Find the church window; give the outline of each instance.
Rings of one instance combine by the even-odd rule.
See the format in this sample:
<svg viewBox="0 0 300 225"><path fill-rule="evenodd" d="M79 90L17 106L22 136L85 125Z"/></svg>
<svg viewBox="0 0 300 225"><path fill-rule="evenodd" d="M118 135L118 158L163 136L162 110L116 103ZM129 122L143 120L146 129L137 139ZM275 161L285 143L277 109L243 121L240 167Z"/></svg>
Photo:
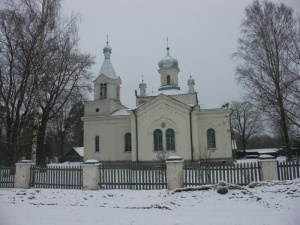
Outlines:
<svg viewBox="0 0 300 225"><path fill-rule="evenodd" d="M95 139L95 152L99 152L99 136L96 136Z"/></svg>
<svg viewBox="0 0 300 225"><path fill-rule="evenodd" d="M215 130L211 128L207 130L207 148L209 149L216 148L215 134Z"/></svg>
<svg viewBox="0 0 300 225"><path fill-rule="evenodd" d="M107 84L105 83L101 83L100 86L100 99L106 99L107 97Z"/></svg>
<svg viewBox="0 0 300 225"><path fill-rule="evenodd" d="M163 150L162 141L162 131L158 129L156 129L153 133L154 149L156 151L161 151Z"/></svg>
<svg viewBox="0 0 300 225"><path fill-rule="evenodd" d="M125 136L125 151L131 151L132 146L131 145L131 133L126 133Z"/></svg>
<svg viewBox="0 0 300 225"><path fill-rule="evenodd" d="M175 150L175 133L173 129L167 129L166 132L166 150Z"/></svg>
<svg viewBox="0 0 300 225"><path fill-rule="evenodd" d="M170 75L167 75L167 85L170 85Z"/></svg>

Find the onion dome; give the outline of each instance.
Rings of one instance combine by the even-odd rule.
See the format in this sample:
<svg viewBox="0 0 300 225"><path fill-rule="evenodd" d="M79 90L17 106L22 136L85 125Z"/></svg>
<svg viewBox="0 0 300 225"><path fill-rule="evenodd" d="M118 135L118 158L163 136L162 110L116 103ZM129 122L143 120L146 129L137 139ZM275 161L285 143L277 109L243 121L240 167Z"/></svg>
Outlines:
<svg viewBox="0 0 300 225"><path fill-rule="evenodd" d="M143 79L142 81L139 85L140 88L146 88L147 86L145 82L144 81Z"/></svg>
<svg viewBox="0 0 300 225"><path fill-rule="evenodd" d="M158 62L159 69L160 68L178 68L178 60L174 58L169 55L169 47L167 47L167 55L163 59Z"/></svg>
<svg viewBox="0 0 300 225"><path fill-rule="evenodd" d="M195 80L190 76L190 77L187 82L188 85L193 84L194 85L195 84Z"/></svg>
<svg viewBox="0 0 300 225"><path fill-rule="evenodd" d="M110 46L108 45L108 41L107 44L103 49L103 51L105 58L106 59L110 59L111 50L112 50Z"/></svg>

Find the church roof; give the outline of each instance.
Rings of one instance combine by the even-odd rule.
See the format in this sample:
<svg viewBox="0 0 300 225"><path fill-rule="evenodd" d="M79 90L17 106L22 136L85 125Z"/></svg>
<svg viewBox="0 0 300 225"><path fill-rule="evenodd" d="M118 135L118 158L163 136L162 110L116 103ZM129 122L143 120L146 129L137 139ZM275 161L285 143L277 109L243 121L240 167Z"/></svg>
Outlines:
<svg viewBox="0 0 300 225"><path fill-rule="evenodd" d="M102 75L103 74L109 78L113 79L117 79L118 78L111 63L110 59L105 59L103 63L99 73L98 76Z"/></svg>
<svg viewBox="0 0 300 225"><path fill-rule="evenodd" d="M186 94L190 93L188 91L173 89L165 89L167 90L153 91L150 93L146 95L149 96L157 96L161 94L168 95L166 96L173 95L177 95Z"/></svg>

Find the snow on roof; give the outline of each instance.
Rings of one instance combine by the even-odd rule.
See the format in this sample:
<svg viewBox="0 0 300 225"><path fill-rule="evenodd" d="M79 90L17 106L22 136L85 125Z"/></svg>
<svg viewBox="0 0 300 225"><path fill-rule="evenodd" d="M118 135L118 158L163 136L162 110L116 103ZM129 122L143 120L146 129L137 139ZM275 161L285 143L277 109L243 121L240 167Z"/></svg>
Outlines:
<svg viewBox="0 0 300 225"><path fill-rule="evenodd" d="M189 92L183 90L171 89L167 89L169 90L153 91L155 92L151 91L153 92L146 95L149 96L158 96L159 94L170 95L177 95L184 94L188 94Z"/></svg>
<svg viewBox="0 0 300 225"><path fill-rule="evenodd" d="M118 78L111 63L110 59L105 59L103 63L99 73L98 76L102 75L103 74L107 76L107 77L112 79L116 79Z"/></svg>
<svg viewBox="0 0 300 225"><path fill-rule="evenodd" d="M269 148L271 149L252 149L246 150L247 153L256 152L258 152L260 154L273 153L277 153L278 149L274 148Z"/></svg>
<svg viewBox="0 0 300 225"><path fill-rule="evenodd" d="M218 109L223 108L221 107L225 104L223 103L212 103L208 104L200 104L200 109Z"/></svg>
<svg viewBox="0 0 300 225"><path fill-rule="evenodd" d="M112 113L111 116L119 116L130 115L127 111L127 109L122 109L118 110Z"/></svg>
<svg viewBox="0 0 300 225"><path fill-rule="evenodd" d="M79 155L83 157L84 155L84 147L73 147L73 148Z"/></svg>

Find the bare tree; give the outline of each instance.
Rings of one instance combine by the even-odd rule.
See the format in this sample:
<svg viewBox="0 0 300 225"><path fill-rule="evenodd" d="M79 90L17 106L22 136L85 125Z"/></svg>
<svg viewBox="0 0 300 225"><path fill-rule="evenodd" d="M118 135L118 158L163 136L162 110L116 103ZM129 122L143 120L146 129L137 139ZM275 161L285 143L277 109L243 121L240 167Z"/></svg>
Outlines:
<svg viewBox="0 0 300 225"><path fill-rule="evenodd" d="M237 137L242 143L243 150L245 156L245 152L248 141L250 140L252 136L256 135L262 132L263 128L261 117L261 113L254 107L248 102L235 102L235 101L231 103L232 110L233 108L233 113L231 119L231 125L234 132L237 136Z"/></svg>
<svg viewBox="0 0 300 225"><path fill-rule="evenodd" d="M27 35L24 34L25 31L19 27L24 25L24 23L28 22L30 27L30 20L23 15L25 14L15 10L6 9L0 11L0 74L0 102L2 110L2 119L5 129L5 140L7 151L11 153L9 159L10 163L14 163L17 158L17 151L20 144L19 141L20 135L25 124L31 114L34 100L34 80L31 74L31 56L33 53L34 43L29 40Z"/></svg>
<svg viewBox="0 0 300 225"><path fill-rule="evenodd" d="M5 109L6 121L5 119L7 142L11 149L15 152L18 141L18 137L24 127L22 127L26 120L34 118L35 123L33 127L34 133L32 143L32 159L35 160L35 149L37 144L38 149L37 154L41 163L45 163L46 152L45 151L45 140L48 123L52 119L58 114L65 104L76 102L83 98L85 92L90 90L90 85L88 81L91 75L88 70L93 63L93 58L88 54L82 54L78 48L77 24L78 20L77 15L67 19L61 16L60 0L22 0L18 1L10 0L7 5L6 9L1 11L0 20L0 47L1 51L0 56L5 59L0 65L1 104ZM14 156L12 161L16 161L16 156Z"/></svg>
<svg viewBox="0 0 300 225"><path fill-rule="evenodd" d="M254 1L245 11L246 17L241 26L242 37L238 40L238 49L234 56L240 60L236 72L238 81L244 86L247 91L247 99L266 115L271 121L274 117L279 122L283 136L283 140L287 148L290 148L289 131L289 124L292 123L296 125L299 118L299 98L296 99L293 90L299 90L299 69L296 68L299 66L299 58L291 56L295 53L295 43L299 44L293 35L297 29L297 21L294 16L292 7L291 9L283 3L277 4L267 1L262 2Z"/></svg>

